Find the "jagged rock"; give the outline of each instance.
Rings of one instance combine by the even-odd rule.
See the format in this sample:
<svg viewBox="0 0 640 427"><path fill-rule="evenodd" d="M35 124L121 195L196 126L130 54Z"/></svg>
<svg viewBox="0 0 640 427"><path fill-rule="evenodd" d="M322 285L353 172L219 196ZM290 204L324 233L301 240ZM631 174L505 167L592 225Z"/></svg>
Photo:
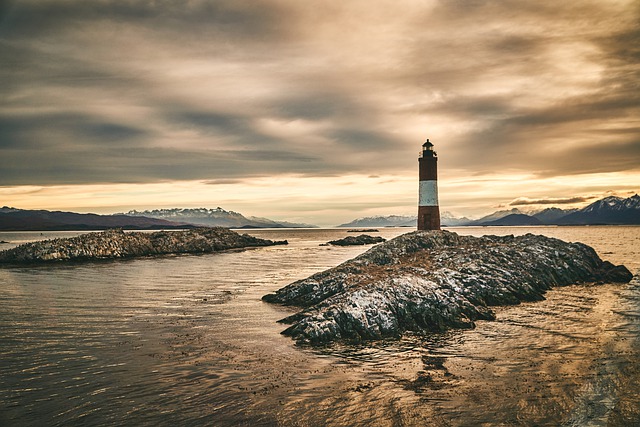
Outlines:
<svg viewBox="0 0 640 427"><path fill-rule="evenodd" d="M616 266L608 261L603 261L602 265L594 272L594 276L598 282L607 283L625 283L630 281L632 277L631 273L629 271L625 266L621 265Z"/></svg>
<svg viewBox="0 0 640 427"><path fill-rule="evenodd" d="M241 235L233 231L217 227L215 228L200 228L178 231L160 231L151 233L131 232L126 233L121 229L113 229L97 233L90 233L71 238L64 238L27 243L5 251L0 251L0 263L33 263L57 261L74 261L98 259L111 259L140 257L154 255L197 253L206 253L239 248L287 244L286 241L275 242L270 240L261 239L245 234Z"/></svg>
<svg viewBox="0 0 640 427"><path fill-rule="evenodd" d="M364 234L357 236L349 236L342 239L335 240L327 242L328 244L340 246L365 245L384 242L387 239L377 236L375 237Z"/></svg>
<svg viewBox="0 0 640 427"><path fill-rule="evenodd" d="M493 320L495 316L489 306L541 300L545 291L552 287L584 282L606 281L627 282L633 275L623 266L615 266L601 260L593 249L581 243L569 243L556 239L528 234L524 236L487 236L480 238L459 235L445 231L420 231L406 234L374 247L359 256L336 267L300 280L264 297L264 301L303 307L302 311L280 321L292 325L282 333L302 343L320 344L338 340L372 340L399 336L406 331L419 332L442 331L449 328L472 328L477 319Z"/></svg>

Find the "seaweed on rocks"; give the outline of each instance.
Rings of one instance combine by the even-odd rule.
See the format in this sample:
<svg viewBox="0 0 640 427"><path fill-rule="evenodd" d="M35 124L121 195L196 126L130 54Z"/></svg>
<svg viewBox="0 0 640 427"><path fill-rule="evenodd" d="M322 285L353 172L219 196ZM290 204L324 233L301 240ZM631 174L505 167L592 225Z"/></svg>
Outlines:
<svg viewBox="0 0 640 427"><path fill-rule="evenodd" d="M439 332L451 328L473 328L476 320L492 320L496 317L489 306L517 304L522 301L536 301L544 299L544 293L552 287L587 282L628 282L632 276L626 268L602 261L592 248L580 243L570 243L539 235L471 237L445 231L418 231L405 234L381 244L338 266L295 282L262 299L268 302L297 306L304 310L279 321L291 325L283 333L301 343L323 344L335 341L359 341L398 337L405 332Z"/></svg>
<svg viewBox="0 0 640 427"><path fill-rule="evenodd" d="M159 231L151 233L135 232L125 232L121 229L111 229L103 232L89 233L70 238L61 238L27 243L8 250L0 251L0 264L48 263L66 261L78 261L102 259L118 259L171 254L200 254L240 248L287 244L287 241L274 241L257 238L246 234L241 235L231 230L219 227L204 227L178 231Z"/></svg>

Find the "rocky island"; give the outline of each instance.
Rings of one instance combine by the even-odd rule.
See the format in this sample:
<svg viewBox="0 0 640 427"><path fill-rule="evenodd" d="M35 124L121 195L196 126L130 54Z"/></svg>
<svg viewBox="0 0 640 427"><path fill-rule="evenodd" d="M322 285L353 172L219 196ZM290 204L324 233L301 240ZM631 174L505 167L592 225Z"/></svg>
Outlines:
<svg viewBox="0 0 640 427"><path fill-rule="evenodd" d="M94 260L101 259L118 259L171 254L198 254L243 248L287 244L287 241L274 241L257 238L246 234L240 234L225 228L215 227L213 228L199 228L177 231L160 231L151 233L135 232L125 232L121 229L113 229L102 232L90 233L70 238L63 238L27 243L8 250L0 251L0 264L15 264Z"/></svg>
<svg viewBox="0 0 640 427"><path fill-rule="evenodd" d="M327 244L331 245L342 246L367 245L370 244L381 243L387 240L383 238L378 236L371 236L364 234L357 236L349 236L341 239L330 241Z"/></svg>
<svg viewBox="0 0 640 427"><path fill-rule="evenodd" d="M495 316L490 306L516 304L520 302L541 300L550 287L589 282L628 282L633 277L627 268L602 261L592 248L580 243L568 243L557 239L536 235L471 237L445 231L418 231L403 235L374 247L357 257L338 266L296 282L263 297L264 301L302 307L302 311L279 321L291 325L282 333L304 344L322 344L334 341L359 341L397 337L406 332L437 332L452 328L473 328L475 319L493 320Z"/></svg>

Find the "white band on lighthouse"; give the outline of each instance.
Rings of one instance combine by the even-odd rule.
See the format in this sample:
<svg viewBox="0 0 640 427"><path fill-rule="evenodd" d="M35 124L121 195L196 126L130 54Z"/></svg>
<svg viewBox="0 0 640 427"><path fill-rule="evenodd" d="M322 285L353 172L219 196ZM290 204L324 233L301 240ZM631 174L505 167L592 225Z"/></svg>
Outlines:
<svg viewBox="0 0 640 427"><path fill-rule="evenodd" d="M428 180L426 181L419 181L419 206L438 206L438 199L437 180Z"/></svg>

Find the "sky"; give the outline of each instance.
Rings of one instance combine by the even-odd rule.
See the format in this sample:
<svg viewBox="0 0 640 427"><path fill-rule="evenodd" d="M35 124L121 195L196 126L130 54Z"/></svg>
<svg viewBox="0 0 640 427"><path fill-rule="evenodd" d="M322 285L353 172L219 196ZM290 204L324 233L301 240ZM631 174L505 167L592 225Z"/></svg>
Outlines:
<svg viewBox="0 0 640 427"><path fill-rule="evenodd" d="M640 5L637 0L552 1L412 0L249 0L0 0L0 204L20 208L105 213L172 207L220 207L250 215L331 226L362 216L417 213L418 154L426 137L434 143L438 157L440 210L470 217L510 208L580 207L608 195L627 197L640 191Z"/></svg>

